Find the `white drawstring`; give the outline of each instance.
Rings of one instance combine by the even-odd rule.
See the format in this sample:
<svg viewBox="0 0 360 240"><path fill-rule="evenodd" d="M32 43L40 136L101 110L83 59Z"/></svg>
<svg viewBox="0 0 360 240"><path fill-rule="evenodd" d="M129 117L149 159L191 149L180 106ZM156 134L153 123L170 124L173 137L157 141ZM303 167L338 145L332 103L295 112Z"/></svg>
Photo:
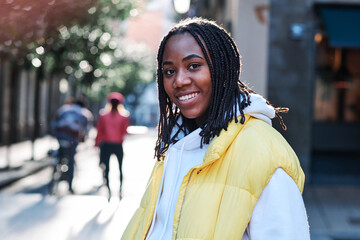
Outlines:
<svg viewBox="0 0 360 240"><path fill-rule="evenodd" d="M168 151L169 154L166 154L164 162L164 166L160 187L161 191L160 192L157 199L156 207L154 211L154 214L152 222L147 238L151 235L155 225L155 221L159 204L159 200L162 194L163 186L164 188L164 183L165 173L170 153L170 147ZM183 152L185 144L185 141L184 141L181 148L180 157L177 162L178 162L177 167L176 178L174 179L177 179L180 173L180 167L181 165ZM160 239L162 239L165 233L170 213L170 210L171 204L168 205L167 214L164 227L161 235ZM174 181L174 186L173 184L170 202L171 203L172 203L175 194L176 188L176 181Z"/></svg>
<svg viewBox="0 0 360 240"><path fill-rule="evenodd" d="M173 201L174 196L175 194L177 181L174 181L174 186L173 184L172 190L170 202L169 206L168 204L167 214L164 227L163 226L163 231L160 237L160 240L162 239L165 233L167 227L168 221L168 220L170 213L171 204ZM183 151L185 144L185 140L182 145L180 155L180 159L178 159L178 162L176 176L175 180L176 178L177 180L180 172L180 168L182 160Z"/></svg>
<svg viewBox="0 0 360 240"><path fill-rule="evenodd" d="M168 151L168 152L165 157L164 162L164 167L161 181L160 188L161 189L158 195L157 201L156 202L156 206L155 208L153 217L151 226L148 234L147 235L146 239L148 239L149 235L150 237L153 230L155 224L156 215L158 207L158 203L162 193L163 185L165 174L165 172L168 160L169 153L170 147Z"/></svg>

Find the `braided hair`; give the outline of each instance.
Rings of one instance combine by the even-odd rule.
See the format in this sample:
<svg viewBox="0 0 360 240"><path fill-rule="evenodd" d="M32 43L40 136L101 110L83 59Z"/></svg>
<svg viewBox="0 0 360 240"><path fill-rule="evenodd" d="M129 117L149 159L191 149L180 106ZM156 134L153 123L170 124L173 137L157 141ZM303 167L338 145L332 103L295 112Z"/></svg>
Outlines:
<svg viewBox="0 0 360 240"><path fill-rule="evenodd" d="M189 18L180 22L169 31L164 37L160 44L157 57L157 76L160 117L158 125L158 137L155 149L155 155L159 161L171 143L175 143L180 132L186 135L198 127L193 119L189 119L182 115L180 111L165 92L162 69L164 52L167 41L173 36L179 34L190 33L194 38L200 47L204 55L210 70L212 85L212 93L205 123L201 127L202 129L200 133L201 138L201 144L208 144L212 138L219 135L222 129L227 130L228 123L234 120L243 124L245 121L244 108L250 105L250 94L255 92L239 79L241 65L240 54L234 41L229 34L222 27L218 26L215 22L200 18ZM175 127L178 129L175 133L171 133ZM178 120L181 115L181 124ZM240 116L239 121L237 116ZM238 108L233 106L240 106Z"/></svg>
<svg viewBox="0 0 360 240"><path fill-rule="evenodd" d="M117 113L118 113L118 106L120 103L121 102L117 99L112 99L110 100L111 106L111 114L113 115Z"/></svg>

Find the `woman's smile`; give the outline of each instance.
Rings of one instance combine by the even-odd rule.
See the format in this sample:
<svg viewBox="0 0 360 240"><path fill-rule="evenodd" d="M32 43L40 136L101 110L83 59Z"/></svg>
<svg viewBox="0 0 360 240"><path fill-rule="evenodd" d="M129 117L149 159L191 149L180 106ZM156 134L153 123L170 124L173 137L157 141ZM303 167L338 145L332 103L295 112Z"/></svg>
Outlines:
<svg viewBox="0 0 360 240"><path fill-rule="evenodd" d="M165 47L162 66L163 70L164 87L167 94L173 103L175 103L185 117L191 119L195 119L198 127L206 121L207 113L211 99L212 89L210 70L203 53L200 47L191 34L187 33L182 33L170 37Z"/></svg>
<svg viewBox="0 0 360 240"><path fill-rule="evenodd" d="M197 95L198 97L198 93L190 93L192 94L182 95L184 96L179 96L178 98L181 102L183 101L187 101L192 99L196 97Z"/></svg>

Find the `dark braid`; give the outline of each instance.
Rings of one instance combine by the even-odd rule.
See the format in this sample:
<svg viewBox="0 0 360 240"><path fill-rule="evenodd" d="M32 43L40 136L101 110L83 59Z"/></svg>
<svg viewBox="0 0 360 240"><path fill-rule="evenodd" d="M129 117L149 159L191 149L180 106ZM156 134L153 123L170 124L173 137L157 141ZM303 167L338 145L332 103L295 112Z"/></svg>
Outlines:
<svg viewBox="0 0 360 240"><path fill-rule="evenodd" d="M111 106L111 114L113 115L119 112L117 110L119 103L120 105L120 101L117 99L112 99L110 100Z"/></svg>
<svg viewBox="0 0 360 240"><path fill-rule="evenodd" d="M212 93L208 111L207 112L208 117L205 123L201 126L202 130L199 135L202 137L201 144L208 144L214 137L219 135L222 129L227 130L228 124L234 119L238 122L237 116L241 115L240 120L241 124L245 123L244 108L250 105L250 93L255 93L244 83L239 80L241 64L240 54L234 41L228 33L214 22L199 18L193 18L182 21L170 30L168 34L163 39L158 50L157 61L158 65L157 70L157 76L160 114L160 118L158 126L158 137L155 149L155 155L159 161L164 154L169 145L176 142L178 134L182 132L186 135L195 130L197 126L194 119L189 119L182 115L179 110L166 94L163 81L162 64L165 46L168 40L173 36L177 34L190 33L198 43L202 51L209 66L212 84ZM174 126L178 127L178 131L171 137ZM178 126L177 122L181 115L182 120L182 124ZM239 105L239 112L235 106ZM279 121L283 124L281 117ZM275 113L279 117L278 112Z"/></svg>

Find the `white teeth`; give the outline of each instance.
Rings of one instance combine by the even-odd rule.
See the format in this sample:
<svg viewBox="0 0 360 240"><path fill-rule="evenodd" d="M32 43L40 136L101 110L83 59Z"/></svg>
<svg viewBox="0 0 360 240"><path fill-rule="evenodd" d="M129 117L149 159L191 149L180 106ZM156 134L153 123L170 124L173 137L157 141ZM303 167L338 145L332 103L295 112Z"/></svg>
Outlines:
<svg viewBox="0 0 360 240"><path fill-rule="evenodd" d="M197 96L199 94L197 93L193 93L191 94L179 97L178 99L181 101L185 101L193 98Z"/></svg>

